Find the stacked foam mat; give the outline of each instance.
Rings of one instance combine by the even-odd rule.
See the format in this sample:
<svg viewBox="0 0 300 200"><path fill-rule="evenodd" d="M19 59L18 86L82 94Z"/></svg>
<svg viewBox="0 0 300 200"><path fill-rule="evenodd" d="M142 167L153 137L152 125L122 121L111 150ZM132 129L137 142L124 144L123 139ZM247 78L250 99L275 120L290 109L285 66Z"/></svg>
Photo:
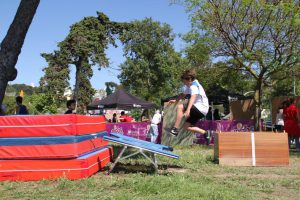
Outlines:
<svg viewBox="0 0 300 200"><path fill-rule="evenodd" d="M100 170L111 161L113 152L107 141L103 140L103 136L107 135L106 129L106 125L104 116L88 116L72 114L70 115L49 115L27 116L6 116L0 117L0 180L34 180L66 178L73 180L88 177Z"/></svg>

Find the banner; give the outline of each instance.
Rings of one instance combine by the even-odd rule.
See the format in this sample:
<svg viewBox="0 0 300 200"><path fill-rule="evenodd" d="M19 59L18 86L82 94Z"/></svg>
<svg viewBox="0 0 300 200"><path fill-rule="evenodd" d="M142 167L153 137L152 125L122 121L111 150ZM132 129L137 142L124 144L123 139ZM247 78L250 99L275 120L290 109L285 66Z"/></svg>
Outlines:
<svg viewBox="0 0 300 200"><path fill-rule="evenodd" d="M215 132L250 132L254 130L254 120L218 120L214 121L199 121L197 124L197 126L205 130L209 130ZM196 138L194 139L194 143L201 144L205 144L206 142L204 136L201 134L196 134ZM214 135L211 142L213 145L214 141Z"/></svg>
<svg viewBox="0 0 300 200"><path fill-rule="evenodd" d="M147 137L149 129L150 129L150 123L148 122L134 122L128 123L130 122L125 122L123 123L107 123L107 131L108 135L112 132L121 134L127 136L142 140L150 141L150 136L149 138Z"/></svg>
<svg viewBox="0 0 300 200"><path fill-rule="evenodd" d="M214 132L249 132L254 130L254 120L219 120L215 121L198 121L197 126L205 130L210 130ZM107 123L107 131L109 135L112 132L121 134L127 136L142 140L150 141L150 136L148 136L148 132L150 128L150 122L135 122L129 123L123 122L125 123ZM194 143L199 144L205 144L205 140L202 134L198 133L194 135ZM162 128L163 127L159 126L159 131L158 142L159 144L161 140ZM214 142L214 137L212 140L212 145Z"/></svg>

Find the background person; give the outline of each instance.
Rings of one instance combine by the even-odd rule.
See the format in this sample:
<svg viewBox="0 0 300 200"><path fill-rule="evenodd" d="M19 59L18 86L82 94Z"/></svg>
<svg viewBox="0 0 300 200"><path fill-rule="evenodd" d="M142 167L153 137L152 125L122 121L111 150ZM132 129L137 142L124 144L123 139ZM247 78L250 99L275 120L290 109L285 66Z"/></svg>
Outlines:
<svg viewBox="0 0 300 200"><path fill-rule="evenodd" d="M300 142L299 144L300 129L298 123L298 110L296 106L295 107L295 102L294 98L290 98L287 102L287 105L283 112L284 116L284 128L287 133L288 133L289 141L289 146L291 149L291 141L294 140L295 140L296 150L299 151L300 151Z"/></svg>
<svg viewBox="0 0 300 200"><path fill-rule="evenodd" d="M113 113L113 116L111 121L113 122L111 123L116 123L117 121L117 114L115 113Z"/></svg>
<svg viewBox="0 0 300 200"><path fill-rule="evenodd" d="M72 99L70 100L68 100L66 104L67 107L67 111L63 114L73 114L74 109L75 111L76 105L76 100Z"/></svg>
<svg viewBox="0 0 300 200"><path fill-rule="evenodd" d="M149 122L150 121L149 116L149 110L148 109L144 109L141 116L141 122Z"/></svg>
<svg viewBox="0 0 300 200"><path fill-rule="evenodd" d="M275 131L278 132L283 132L284 128L284 124L283 113L283 108L284 107L280 106L277 111L275 125Z"/></svg>
<svg viewBox="0 0 300 200"><path fill-rule="evenodd" d="M18 115L27 115L29 114L26 106L22 104L23 98L21 96L17 96L16 99L16 103L15 114Z"/></svg>
<svg viewBox="0 0 300 200"><path fill-rule="evenodd" d="M159 133L158 130L158 126L161 122L161 117L162 117L159 110L156 110L156 112L153 117L151 121L151 124L149 132L151 137L151 141L152 143L156 143L157 142L157 138Z"/></svg>
<svg viewBox="0 0 300 200"><path fill-rule="evenodd" d="M134 120L132 117L126 114L125 115L125 111L122 111L120 116L119 119L120 122L133 122Z"/></svg>

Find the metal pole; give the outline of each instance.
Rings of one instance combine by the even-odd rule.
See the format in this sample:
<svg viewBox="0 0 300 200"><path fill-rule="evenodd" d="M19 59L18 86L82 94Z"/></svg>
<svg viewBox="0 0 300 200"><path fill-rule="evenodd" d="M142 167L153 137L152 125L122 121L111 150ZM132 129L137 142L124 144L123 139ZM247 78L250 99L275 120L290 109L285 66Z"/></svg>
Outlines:
<svg viewBox="0 0 300 200"><path fill-rule="evenodd" d="M214 112L213 106L213 102L211 102L211 110L212 122L214 119L213 111Z"/></svg>
<svg viewBox="0 0 300 200"><path fill-rule="evenodd" d="M122 149L114 163L113 163L107 173L108 176L110 173L114 168L118 162L121 158L124 152L127 148L127 146L124 146L123 149Z"/></svg>

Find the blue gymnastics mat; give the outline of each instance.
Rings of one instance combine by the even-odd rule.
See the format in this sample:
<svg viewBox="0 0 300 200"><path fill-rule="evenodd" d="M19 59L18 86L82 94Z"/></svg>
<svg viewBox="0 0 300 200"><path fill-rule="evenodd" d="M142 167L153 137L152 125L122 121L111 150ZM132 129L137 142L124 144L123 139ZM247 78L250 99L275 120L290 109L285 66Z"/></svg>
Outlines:
<svg viewBox="0 0 300 200"><path fill-rule="evenodd" d="M112 142L119 144L123 146L123 148L112 165L108 172L108 174L112 171L116 164L120 161L128 158L138 154L140 153L141 154L153 164L157 172L158 168L156 154L178 159L181 157L171 152L173 149L170 147L164 145L156 144L149 142L140 140L130 137L115 133L110 133L110 136L104 136L103 139ZM131 154L124 157L122 157L123 154L128 147L130 147L137 151ZM153 159L150 158L144 153L145 151L153 153Z"/></svg>

